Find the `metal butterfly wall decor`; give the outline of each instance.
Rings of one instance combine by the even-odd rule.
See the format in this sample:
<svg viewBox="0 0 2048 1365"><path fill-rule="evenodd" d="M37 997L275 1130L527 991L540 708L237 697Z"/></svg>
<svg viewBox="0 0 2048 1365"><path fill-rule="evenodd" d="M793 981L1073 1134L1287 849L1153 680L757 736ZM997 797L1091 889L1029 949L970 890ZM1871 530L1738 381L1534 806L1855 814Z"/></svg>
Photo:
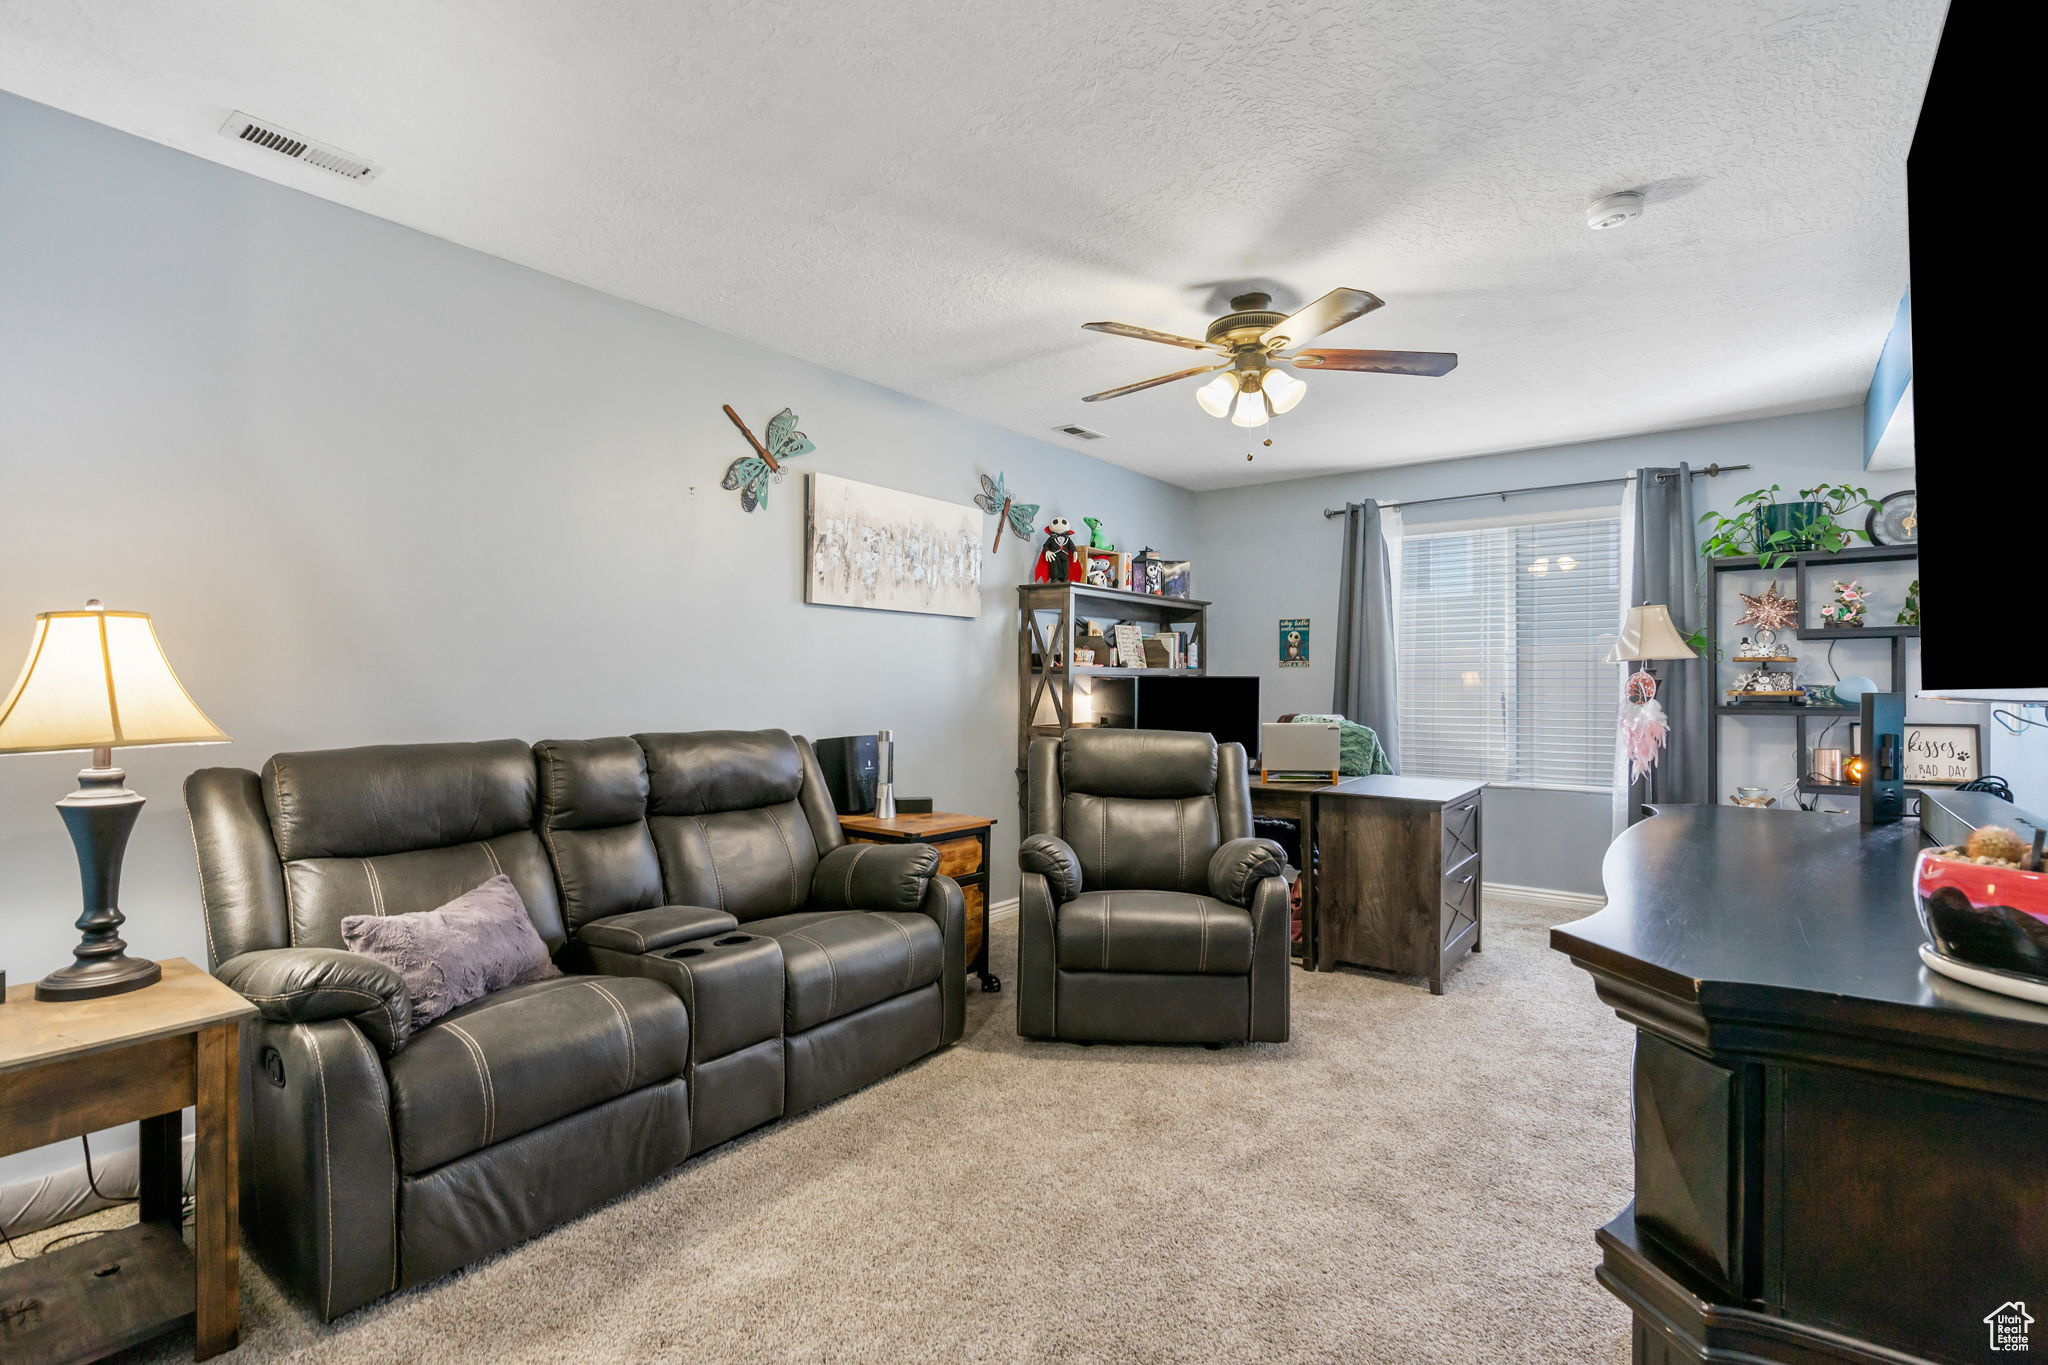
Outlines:
<svg viewBox="0 0 2048 1365"><path fill-rule="evenodd" d="M766 504L769 484L781 482L784 476L782 462L809 453L815 449L814 443L796 427L798 419L791 409L785 408L769 420L765 444L756 436L730 405L723 405L723 411L753 447L755 454L734 460L725 473L721 486L727 490L739 490L742 510L749 513Z"/></svg>
<svg viewBox="0 0 2048 1365"><path fill-rule="evenodd" d="M991 553L999 548L1006 522L1015 537L1028 541L1032 535L1039 505L1018 502L1007 488L1004 474L1000 473L993 482L986 474L979 476L983 492L974 496L974 501L986 514L997 518L997 530Z"/></svg>

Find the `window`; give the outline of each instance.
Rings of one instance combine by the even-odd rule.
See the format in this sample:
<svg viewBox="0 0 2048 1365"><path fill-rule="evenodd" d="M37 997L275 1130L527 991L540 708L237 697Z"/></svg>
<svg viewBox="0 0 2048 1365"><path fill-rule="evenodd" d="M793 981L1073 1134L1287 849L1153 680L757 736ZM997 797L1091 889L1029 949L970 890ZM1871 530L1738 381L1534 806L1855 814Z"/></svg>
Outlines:
<svg viewBox="0 0 2048 1365"><path fill-rule="evenodd" d="M1613 665L1601 663L1621 614L1619 517L1580 515L1578 519L1409 532L1402 540L1397 634L1403 771L1561 789L1612 790L1618 678Z"/></svg>

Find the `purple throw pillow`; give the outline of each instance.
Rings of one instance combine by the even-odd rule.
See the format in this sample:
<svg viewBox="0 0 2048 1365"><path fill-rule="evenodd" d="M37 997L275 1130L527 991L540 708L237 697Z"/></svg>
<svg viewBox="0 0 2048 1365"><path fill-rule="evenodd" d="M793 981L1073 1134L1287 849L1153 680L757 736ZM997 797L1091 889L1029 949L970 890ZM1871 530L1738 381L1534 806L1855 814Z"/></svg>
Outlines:
<svg viewBox="0 0 2048 1365"><path fill-rule="evenodd" d="M411 1003L408 1035L456 1008L511 985L560 976L513 883L501 873L435 910L387 916L354 915L343 918L340 931L348 949L385 963L397 971L408 987Z"/></svg>

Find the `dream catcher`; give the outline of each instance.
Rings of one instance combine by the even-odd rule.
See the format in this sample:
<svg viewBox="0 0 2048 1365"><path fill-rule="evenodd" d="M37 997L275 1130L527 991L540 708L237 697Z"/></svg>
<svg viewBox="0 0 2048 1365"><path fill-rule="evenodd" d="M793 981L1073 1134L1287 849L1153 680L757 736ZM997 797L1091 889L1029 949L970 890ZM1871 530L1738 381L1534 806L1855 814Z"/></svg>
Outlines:
<svg viewBox="0 0 2048 1365"><path fill-rule="evenodd" d="M739 490L742 510L749 513L766 504L769 484L781 482L784 476L782 462L809 453L815 449L814 443L795 427L798 419L790 408L785 408L769 420L766 443L757 437L729 404L722 409L753 448L756 454L736 459L728 468L720 485L727 490Z"/></svg>
<svg viewBox="0 0 2048 1365"><path fill-rule="evenodd" d="M1620 720L1621 739L1630 764L1631 780L1640 780L1650 772L1666 740L1670 728L1666 712L1657 698L1658 685L1655 676L1642 668L1627 677L1625 684L1626 705Z"/></svg>
<svg viewBox="0 0 2048 1365"><path fill-rule="evenodd" d="M999 548L1006 524L1016 537L1027 539L1032 535L1034 521L1040 505L1018 502L1007 488L1004 474L1000 473L993 482L984 474L979 477L983 491L974 496L974 501L986 514L996 518L997 530L991 553Z"/></svg>

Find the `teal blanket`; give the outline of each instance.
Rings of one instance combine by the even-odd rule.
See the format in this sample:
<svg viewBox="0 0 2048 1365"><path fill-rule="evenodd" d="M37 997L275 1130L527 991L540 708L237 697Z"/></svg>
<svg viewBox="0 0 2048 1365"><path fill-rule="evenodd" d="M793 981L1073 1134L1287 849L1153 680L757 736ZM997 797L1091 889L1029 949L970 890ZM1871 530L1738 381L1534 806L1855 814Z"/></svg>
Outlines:
<svg viewBox="0 0 2048 1365"><path fill-rule="evenodd" d="M1340 729L1340 774L1345 777L1391 774L1392 768L1376 734L1370 727L1352 722L1339 715L1296 714L1292 719L1294 723L1335 723Z"/></svg>

